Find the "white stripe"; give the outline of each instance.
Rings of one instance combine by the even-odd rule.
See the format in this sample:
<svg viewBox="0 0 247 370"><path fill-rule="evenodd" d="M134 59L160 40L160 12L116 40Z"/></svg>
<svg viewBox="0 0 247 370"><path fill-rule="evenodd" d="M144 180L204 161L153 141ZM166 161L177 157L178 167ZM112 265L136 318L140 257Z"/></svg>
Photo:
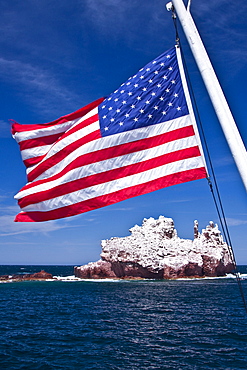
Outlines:
<svg viewBox="0 0 247 370"><path fill-rule="evenodd" d="M88 119L89 118L93 117L93 116L98 114L98 106L97 106L86 114L84 115L80 118L76 120L75 119L75 124L72 126L74 127L84 121ZM71 129L70 127L69 130Z"/></svg>
<svg viewBox="0 0 247 370"><path fill-rule="evenodd" d="M30 169L27 169L27 174L29 174L32 170L38 166L45 160L49 158L53 155L62 150L68 145L95 131L99 130L99 121L97 121L79 130L63 139L58 142L55 143L50 146L50 150L46 153L47 155L43 158L41 162L40 162L35 166ZM65 145L65 142L67 142L67 145Z"/></svg>
<svg viewBox="0 0 247 370"><path fill-rule="evenodd" d="M59 185L67 183L74 180L83 178L92 175L105 172L114 169L119 168L148 160L170 153L180 150L192 147L197 146L196 137L191 137L180 139L151 148L137 152L106 160L76 168L70 171L56 180L46 182L35 186L35 181L33 182L34 186L19 192L15 197L15 199L20 199L31 194L34 194L41 191L45 191L54 188Z"/></svg>
<svg viewBox="0 0 247 370"><path fill-rule="evenodd" d="M94 115L98 113L97 107L96 107L85 115L83 117L63 123L59 124L55 124L47 127L44 123L44 127L38 129L34 129L29 131L20 132L16 132L13 136L15 140L16 140L18 144L19 142L31 139L39 139L37 138L53 135L58 133L62 133L67 131Z"/></svg>
<svg viewBox="0 0 247 370"><path fill-rule="evenodd" d="M38 146L33 148L22 150L21 153L22 159L23 161L28 159L33 158L44 155L47 153L53 144L48 145Z"/></svg>
<svg viewBox="0 0 247 370"><path fill-rule="evenodd" d="M173 120L146 127L140 128L134 130L123 132L119 134L112 135L101 138L85 144L66 156L65 158L58 163L48 169L35 179L36 180L47 178L54 174L59 172L76 158L80 156L85 154L103 150L103 149L111 147L144 139L162 134L181 128L192 125L191 124L189 115ZM71 140L73 135L69 135L71 136L64 138L63 142L64 146L71 144ZM51 149L48 154L54 154L53 151L57 152L57 144L59 144L60 148L60 141L59 143L53 145L52 151ZM35 167L38 167L44 161L49 157L47 156Z"/></svg>
<svg viewBox="0 0 247 370"><path fill-rule="evenodd" d="M57 209L101 196L106 194L110 194L123 189L141 184L147 183L151 181L168 175L177 173L181 171L185 171L198 168L203 167L203 163L201 157L194 157L161 166L150 170L123 178L90 187L61 196L49 200L24 207L22 211L26 212L37 211L45 212L51 210Z"/></svg>
<svg viewBox="0 0 247 370"><path fill-rule="evenodd" d="M38 139L38 138L52 135L65 132L72 124L73 126L73 121L71 121L61 124L53 125L55 126L45 127L45 126L39 129L35 129L28 131L20 132L16 132L13 136L15 140L19 143L26 140L34 139Z"/></svg>

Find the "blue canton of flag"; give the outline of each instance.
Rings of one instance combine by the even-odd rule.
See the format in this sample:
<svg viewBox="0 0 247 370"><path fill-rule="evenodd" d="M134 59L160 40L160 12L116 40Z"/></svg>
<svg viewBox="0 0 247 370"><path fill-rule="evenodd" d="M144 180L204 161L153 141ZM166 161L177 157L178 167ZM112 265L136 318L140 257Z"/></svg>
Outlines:
<svg viewBox="0 0 247 370"><path fill-rule="evenodd" d="M119 89L108 96L99 106L99 111L101 135L106 136L118 133L152 125L180 117L189 114L188 109L184 93L176 55L176 49L172 48L139 70L137 74L129 78L127 82L122 84Z"/></svg>

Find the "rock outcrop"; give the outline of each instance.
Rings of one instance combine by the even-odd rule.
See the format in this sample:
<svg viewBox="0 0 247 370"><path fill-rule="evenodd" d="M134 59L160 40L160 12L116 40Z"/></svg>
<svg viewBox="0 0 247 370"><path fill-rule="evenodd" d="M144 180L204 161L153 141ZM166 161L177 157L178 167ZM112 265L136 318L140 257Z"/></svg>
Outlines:
<svg viewBox="0 0 247 370"><path fill-rule="evenodd" d="M5 275L1 275L0 277L0 281L10 282L27 281L36 281L49 280L53 279L53 275L43 270L40 270L42 271L36 273L30 274L31 273L23 274Z"/></svg>
<svg viewBox="0 0 247 370"><path fill-rule="evenodd" d="M223 276L227 273L231 272L234 268L229 255L229 248L224 241L218 226L211 221L209 225L200 233L198 227L198 222L194 221L194 240L184 239L179 238L172 219L161 216L156 220L153 218L143 220L142 226L137 225L130 229L131 235L123 238L114 237L109 240L103 240L101 243L102 249L101 260L82 266L74 268L75 276L81 278L92 278L96 279L109 278L142 278L161 279L182 278L186 277Z"/></svg>

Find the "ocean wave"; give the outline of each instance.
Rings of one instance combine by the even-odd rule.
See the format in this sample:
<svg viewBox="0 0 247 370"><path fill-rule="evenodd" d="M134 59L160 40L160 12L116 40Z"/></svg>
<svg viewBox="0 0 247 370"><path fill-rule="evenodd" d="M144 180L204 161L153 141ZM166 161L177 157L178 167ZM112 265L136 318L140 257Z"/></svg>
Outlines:
<svg viewBox="0 0 247 370"><path fill-rule="evenodd" d="M229 273L230 274L226 274L226 276L211 277L207 276L203 277L192 277L174 279L177 280L181 281L198 280L213 280L230 279L234 279L237 277L233 274ZM242 280L246 280L247 278L247 274L239 274L240 279Z"/></svg>
<svg viewBox="0 0 247 370"><path fill-rule="evenodd" d="M66 282L84 281L85 282L97 282L95 283L102 282L112 282L116 283L116 282L141 281L158 281L155 279L125 279L117 278L113 279L109 278L97 279L84 279L76 277L73 275L69 276L62 276L64 277L58 276L54 276L54 280L52 281L56 280ZM237 277L233 274L227 274L226 276L214 277L192 277L172 279L171 280L185 281L200 280L209 280L230 279L234 279ZM239 274L240 279L245 280L247 279L247 274Z"/></svg>
<svg viewBox="0 0 247 370"><path fill-rule="evenodd" d="M100 279L84 279L76 277L73 275L69 276L63 276L65 277L59 276L54 276L54 280L52 281L56 280L66 282L84 281L85 282L115 282L124 281L121 279L112 279L108 278Z"/></svg>
<svg viewBox="0 0 247 370"><path fill-rule="evenodd" d="M93 279L87 279L79 278L74 275L71 275L67 276L53 276L53 279L47 279L43 281L50 282L54 282L58 281L67 282L87 282L102 283L111 282L115 283L122 282L135 282L140 281L140 282L144 281L149 282L161 281L163 280L149 279L125 279L117 278L111 279L113 278ZM190 281L211 280L215 280L236 279L236 276L233 274L227 274L226 276L214 277L192 277L171 279L168 281L185 281L189 282ZM18 282L10 276L10 280L0 280L0 284L3 283ZM245 273L243 274L239 274L240 279L243 280L247 280L247 274ZM167 281L169 280L165 280L163 281Z"/></svg>

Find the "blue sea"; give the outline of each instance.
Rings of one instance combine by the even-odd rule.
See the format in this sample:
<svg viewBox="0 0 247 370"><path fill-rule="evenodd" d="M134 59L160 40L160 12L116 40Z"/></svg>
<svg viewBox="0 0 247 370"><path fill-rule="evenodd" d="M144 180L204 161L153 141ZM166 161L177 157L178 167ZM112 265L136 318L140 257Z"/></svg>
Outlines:
<svg viewBox="0 0 247 370"><path fill-rule="evenodd" d="M29 273L37 272L43 269L60 278L56 281L31 281L7 283L0 283L0 369L46 370L55 369L125 370L154 369L184 370L211 369L247 369L247 315L244 309L236 280L232 277L213 279L199 279L168 281L155 281L151 280L133 281L114 280L98 281L74 280L73 275L73 266L0 266L0 274ZM240 266L242 287L247 297L247 266Z"/></svg>

